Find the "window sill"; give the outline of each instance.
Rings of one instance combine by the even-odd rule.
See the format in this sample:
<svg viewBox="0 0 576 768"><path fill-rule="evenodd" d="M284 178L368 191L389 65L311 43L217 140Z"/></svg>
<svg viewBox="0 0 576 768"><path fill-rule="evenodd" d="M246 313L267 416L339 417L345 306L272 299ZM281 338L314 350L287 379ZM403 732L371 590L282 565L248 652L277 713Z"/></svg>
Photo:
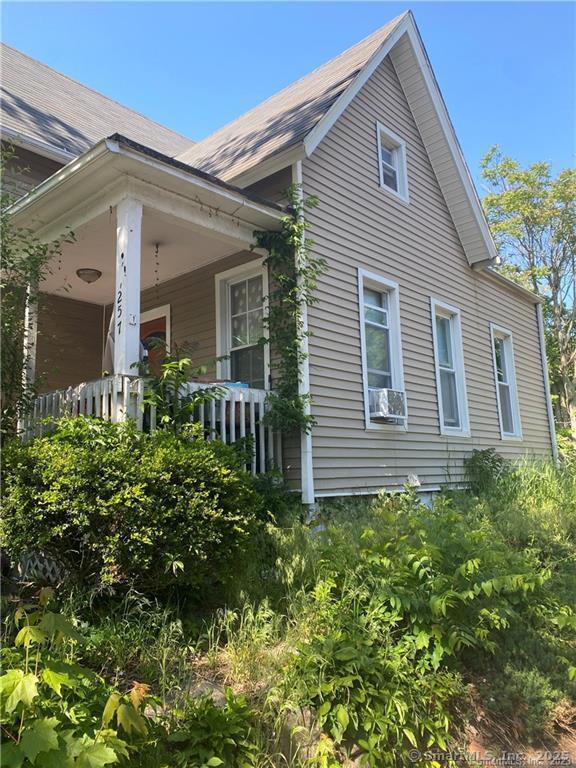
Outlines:
<svg viewBox="0 0 576 768"><path fill-rule="evenodd" d="M516 442L522 442L523 438L522 434L502 434L501 432L501 440L503 441Z"/></svg>
<svg viewBox="0 0 576 768"><path fill-rule="evenodd" d="M471 430L452 430L448 428L440 428L440 435L444 437L463 438L467 439L471 438Z"/></svg>
<svg viewBox="0 0 576 768"><path fill-rule="evenodd" d="M409 196L396 191L385 185L379 184L380 189L384 192L390 195L398 201L407 206L410 204Z"/></svg>
<svg viewBox="0 0 576 768"><path fill-rule="evenodd" d="M388 423L382 423L369 420L365 420L365 431L368 432L376 431L395 432L408 432L408 426L407 422L402 424Z"/></svg>

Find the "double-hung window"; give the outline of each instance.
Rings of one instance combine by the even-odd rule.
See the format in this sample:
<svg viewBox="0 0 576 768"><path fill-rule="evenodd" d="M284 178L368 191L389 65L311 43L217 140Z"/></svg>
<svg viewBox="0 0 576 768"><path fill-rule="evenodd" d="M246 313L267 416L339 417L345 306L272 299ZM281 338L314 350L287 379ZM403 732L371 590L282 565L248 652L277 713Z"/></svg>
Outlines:
<svg viewBox="0 0 576 768"><path fill-rule="evenodd" d="M253 263L248 265L228 271L217 276L217 311L219 330L217 335L218 341L217 349L219 374L220 378L241 382L253 388L263 389L267 387L268 367L267 345L263 344L262 340L265 335L264 320L265 299L267 291L267 283L266 274L260 263Z"/></svg>
<svg viewBox="0 0 576 768"><path fill-rule="evenodd" d="M359 289L363 380L366 427L376 426L370 415L370 391L387 390L404 391L404 381L401 350L399 299L399 289L397 283L359 268Z"/></svg>
<svg viewBox="0 0 576 768"><path fill-rule="evenodd" d="M490 324L497 400L501 435L502 439L512 439L521 437L521 429L518 398L517 391L513 351L512 334L507 330L498 326Z"/></svg>
<svg viewBox="0 0 576 768"><path fill-rule="evenodd" d="M380 186L384 189L391 192L408 203L408 185L406 163L406 146L404 141L396 134L377 122L376 126L377 132L378 160L379 166Z"/></svg>
<svg viewBox="0 0 576 768"><path fill-rule="evenodd" d="M461 332L460 313L458 309L431 299L432 321L440 429L441 434L452 435L469 436L469 426Z"/></svg>

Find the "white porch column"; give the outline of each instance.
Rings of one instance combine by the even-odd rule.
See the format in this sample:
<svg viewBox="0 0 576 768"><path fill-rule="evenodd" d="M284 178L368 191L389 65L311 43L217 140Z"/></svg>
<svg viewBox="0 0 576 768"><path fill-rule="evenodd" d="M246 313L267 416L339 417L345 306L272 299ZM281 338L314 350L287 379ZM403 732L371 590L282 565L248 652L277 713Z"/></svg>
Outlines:
<svg viewBox="0 0 576 768"><path fill-rule="evenodd" d="M23 384L24 392L30 392L33 388L35 382L36 364L37 338L38 314L38 291L36 286L28 284L26 294L24 314L23 345Z"/></svg>
<svg viewBox="0 0 576 768"><path fill-rule="evenodd" d="M140 301L141 279L141 235L142 203L132 198L128 198L121 201L117 206L116 283L114 306L114 374L137 375L137 368L132 365L139 362L140 354Z"/></svg>

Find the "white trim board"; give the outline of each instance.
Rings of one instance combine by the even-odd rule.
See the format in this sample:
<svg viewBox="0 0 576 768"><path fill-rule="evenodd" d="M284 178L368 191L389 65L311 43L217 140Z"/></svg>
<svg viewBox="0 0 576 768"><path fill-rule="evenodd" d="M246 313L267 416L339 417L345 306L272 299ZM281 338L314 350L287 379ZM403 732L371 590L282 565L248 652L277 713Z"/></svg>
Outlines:
<svg viewBox="0 0 576 768"><path fill-rule="evenodd" d="M162 317L166 316L166 346L167 350L171 350L171 304L166 304L140 313L140 325L146 322Z"/></svg>
<svg viewBox="0 0 576 768"><path fill-rule="evenodd" d="M262 259L256 259L215 274L214 278L215 286L216 356L216 374L218 379L230 379L230 334L228 290L231 283L235 280L247 279L251 277L262 276L264 301L262 314L266 317L268 301L269 287L268 272ZM266 390L270 389L270 353L269 344L264 345L264 381ZM268 335L264 326L264 335ZM229 359L220 359L225 357Z"/></svg>
<svg viewBox="0 0 576 768"><path fill-rule="evenodd" d="M433 346L440 434L444 436L452 436L464 438L471 438L470 428L463 346L460 309L430 296L432 333L433 337ZM457 400L460 424L458 428L444 425L440 368L438 353L438 342L436 328L436 315L444 316L450 319L451 342L454 361L454 370L456 377Z"/></svg>
<svg viewBox="0 0 576 768"><path fill-rule="evenodd" d="M376 121L377 144L379 177L381 189L401 200L402 202L409 203L409 196L407 163L406 142L402 138L379 121ZM398 189L396 190L390 187L384 183L383 164L381 154L383 141L382 140L383 136L396 146L392 150L398 161L397 167L395 167Z"/></svg>
<svg viewBox="0 0 576 768"><path fill-rule="evenodd" d="M408 406L406 410L406 418L402 424L390 424L375 422L370 419L369 406L365 324L363 312L364 305L363 290L365 284L381 288L388 293L389 313L394 327L390 335L390 345L392 368L392 389L405 391L400 312L400 289L397 283L382 276L359 267L357 271L358 277L358 302L360 329L362 376L364 404L365 429L369 430L400 431L404 432L408 430Z"/></svg>
<svg viewBox="0 0 576 768"><path fill-rule="evenodd" d="M523 440L515 367L515 362L512 331L491 322L489 325L494 377L500 433L502 440L513 441L519 441ZM511 411L514 430L510 433L505 432L503 427L502 412L495 346L495 338L501 339L504 343L505 364L508 377L508 385L510 396Z"/></svg>

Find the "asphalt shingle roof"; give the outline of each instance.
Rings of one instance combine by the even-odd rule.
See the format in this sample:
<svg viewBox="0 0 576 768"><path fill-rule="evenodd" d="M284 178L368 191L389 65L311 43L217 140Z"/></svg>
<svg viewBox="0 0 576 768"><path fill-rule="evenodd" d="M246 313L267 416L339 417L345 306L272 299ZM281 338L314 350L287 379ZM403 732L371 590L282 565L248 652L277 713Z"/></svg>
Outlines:
<svg viewBox="0 0 576 768"><path fill-rule="evenodd" d="M3 43L1 47L0 117L3 127L15 133L69 152L79 156L100 140L113 133L120 132L143 144L170 156L176 155L194 144L191 140L120 104Z"/></svg>
<svg viewBox="0 0 576 768"><path fill-rule="evenodd" d="M261 103L243 115L178 155L178 159L224 179L229 179L247 171L257 164L303 140L352 82L405 16L403 13L357 44Z"/></svg>

